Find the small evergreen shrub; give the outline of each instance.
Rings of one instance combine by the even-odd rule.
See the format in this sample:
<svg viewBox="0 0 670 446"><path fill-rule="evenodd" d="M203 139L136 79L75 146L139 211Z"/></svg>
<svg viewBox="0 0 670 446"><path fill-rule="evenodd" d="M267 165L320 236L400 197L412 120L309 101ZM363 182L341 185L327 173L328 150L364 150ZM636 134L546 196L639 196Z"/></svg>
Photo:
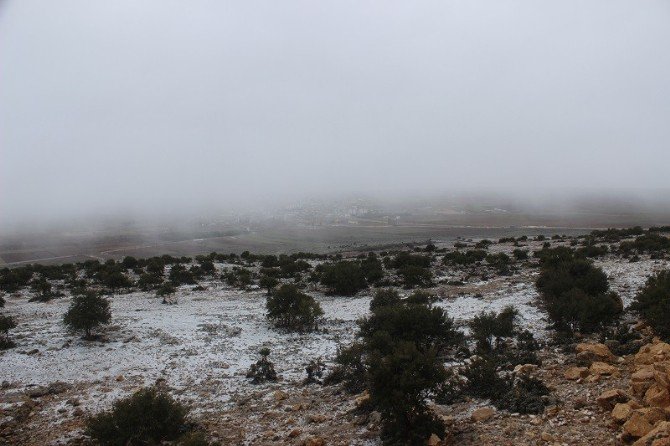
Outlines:
<svg viewBox="0 0 670 446"><path fill-rule="evenodd" d="M398 445L411 444L423 444L432 433L444 434L444 424L433 415L426 405L426 398L438 389L439 384L446 378L445 371L434 350L420 351L413 342L402 341L395 345L392 352L388 354L372 353L369 360L369 389L372 403L382 416L382 426L381 439L386 444Z"/></svg>
<svg viewBox="0 0 670 446"><path fill-rule="evenodd" d="M399 294L396 290L389 288L377 290L370 303L370 311L373 312L378 308L386 306L399 304L401 302L401 298Z"/></svg>
<svg viewBox="0 0 670 446"><path fill-rule="evenodd" d="M323 375L325 370L325 365L319 357L318 359L310 361L310 363L306 366L305 370L307 375L306 379L304 380L304 384L321 384Z"/></svg>
<svg viewBox="0 0 670 446"><path fill-rule="evenodd" d="M256 363L252 364L246 375L247 378L251 379L251 383L258 384L270 381L277 381L278 377L273 363L269 361L270 350L267 348L262 348L260 351L261 358Z"/></svg>
<svg viewBox="0 0 670 446"><path fill-rule="evenodd" d="M585 333L590 333L601 330L606 326L616 321L623 311L623 304L620 298L615 293L610 292L607 277L602 269L594 267L590 261L583 259L576 259L565 251L556 248L548 251L546 256L542 257L542 271L536 283L543 305L557 329L565 331L573 331L578 330Z"/></svg>
<svg viewBox="0 0 670 446"><path fill-rule="evenodd" d="M63 319L64 324L73 332L83 332L85 339L92 339L92 330L102 325L107 324L111 319L111 312L109 302L94 291L86 290L81 293L73 296L71 304Z"/></svg>
<svg viewBox="0 0 670 446"><path fill-rule="evenodd" d="M636 311L645 322L652 327L657 335L666 341L670 341L670 270L665 270L649 278L644 287L637 295L631 309Z"/></svg>
<svg viewBox="0 0 670 446"><path fill-rule="evenodd" d="M320 279L321 283L329 288L331 293L346 295L354 295L359 291L367 287L367 283L364 272L359 263L355 261L341 261L331 265L323 265L323 270Z"/></svg>
<svg viewBox="0 0 670 446"><path fill-rule="evenodd" d="M268 319L273 322L275 326L297 331L308 331L316 329L318 320L324 313L319 304L315 301L313 297L301 292L295 285L289 284L285 284L278 288L268 297L266 302L267 314Z"/></svg>
<svg viewBox="0 0 670 446"><path fill-rule="evenodd" d="M549 390L541 380L531 377L522 377L515 380L511 384L507 386L507 390L498 395L493 398L494 405L501 410L506 410L513 413L528 414L538 414L543 413L548 401Z"/></svg>
<svg viewBox="0 0 670 446"><path fill-rule="evenodd" d="M477 357L469 364L464 369L462 374L466 381L464 388L464 392L471 396L486 399L493 399L506 389L506 383L498 374L496 361L489 357Z"/></svg>
<svg viewBox="0 0 670 446"><path fill-rule="evenodd" d="M365 389L367 376L367 371L363 359L365 350L363 345L359 342L355 342L348 347L339 349L335 359L336 364L332 371L324 378L324 384L329 385L342 383L345 389L351 393L360 393Z"/></svg>
<svg viewBox="0 0 670 446"><path fill-rule="evenodd" d="M111 410L99 414L88 419L86 423L86 433L103 446L158 445L165 441L177 440L186 429L186 417L188 409L176 401L165 392L152 387L140 390L131 396L116 401Z"/></svg>
<svg viewBox="0 0 670 446"><path fill-rule="evenodd" d="M432 285L432 273L430 269L431 268L414 265L408 265L401 267L398 271L398 275L402 278L402 282L405 288L420 287L428 287Z"/></svg>
<svg viewBox="0 0 670 446"><path fill-rule="evenodd" d="M483 312L476 316L468 324L472 332L472 337L476 340L478 350L482 352L489 352L501 348L503 338L508 338L513 336L515 332L515 322L518 316L518 312L514 307L508 306L502 310L499 314L492 312Z"/></svg>
<svg viewBox="0 0 670 446"><path fill-rule="evenodd" d="M15 344L12 340L9 335L10 330L16 327L16 323L12 317L3 315L0 314L0 350L3 350L11 348L15 346Z"/></svg>

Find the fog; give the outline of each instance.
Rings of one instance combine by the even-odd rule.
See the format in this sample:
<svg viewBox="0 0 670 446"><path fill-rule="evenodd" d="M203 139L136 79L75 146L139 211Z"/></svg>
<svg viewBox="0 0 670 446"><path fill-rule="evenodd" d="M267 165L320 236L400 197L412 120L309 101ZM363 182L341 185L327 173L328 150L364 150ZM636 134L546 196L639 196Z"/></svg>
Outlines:
<svg viewBox="0 0 670 446"><path fill-rule="evenodd" d="M17 0L0 2L0 219L4 222L40 221L99 213L190 212L194 210L276 205L304 198L362 193L388 197L492 190L540 202L544 196L589 192L647 198L668 191L670 158L670 3L664 0L641 2L611 0L573 1L293 1L59 0Z"/></svg>

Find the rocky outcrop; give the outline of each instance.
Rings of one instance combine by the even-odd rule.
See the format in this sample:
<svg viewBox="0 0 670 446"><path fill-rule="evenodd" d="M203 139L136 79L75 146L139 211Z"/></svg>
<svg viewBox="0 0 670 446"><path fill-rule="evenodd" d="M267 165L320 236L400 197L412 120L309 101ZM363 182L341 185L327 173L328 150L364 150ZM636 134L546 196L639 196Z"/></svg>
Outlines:
<svg viewBox="0 0 670 446"><path fill-rule="evenodd" d="M577 358L579 362L590 363L599 361L600 362L612 363L616 361L616 357L605 344L597 343L581 343L576 345Z"/></svg>
<svg viewBox="0 0 670 446"><path fill-rule="evenodd" d="M670 345L657 340L653 343L642 346L633 359L633 371L630 381L630 391L626 392L620 389L612 389L602 394L597 401L602 408L610 410L613 421L622 425L624 439L637 439L633 446L670 446L670 387Z"/></svg>

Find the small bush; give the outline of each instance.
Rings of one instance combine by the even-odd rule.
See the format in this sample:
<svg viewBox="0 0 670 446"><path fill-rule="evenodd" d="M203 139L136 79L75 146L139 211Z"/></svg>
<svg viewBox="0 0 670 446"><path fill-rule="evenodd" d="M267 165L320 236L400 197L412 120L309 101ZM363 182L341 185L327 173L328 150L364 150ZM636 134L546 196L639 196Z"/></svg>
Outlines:
<svg viewBox="0 0 670 446"><path fill-rule="evenodd" d="M544 306L557 329L571 331L578 330L585 333L589 333L600 330L615 321L623 311L623 304L620 298L614 293L610 292L607 277L602 269L594 267L590 260L570 258L567 253L557 249L547 251L553 253L542 258L543 266L541 274L536 283Z"/></svg>
<svg viewBox="0 0 670 446"><path fill-rule="evenodd" d="M184 431L188 409L174 400L171 396L164 392L152 387L140 390L131 396L115 402L111 410L89 418L86 423L86 433L104 446L151 445L158 445L165 441L172 441L178 439Z"/></svg>
<svg viewBox="0 0 670 446"><path fill-rule="evenodd" d="M518 261L527 260L529 256L528 254L528 250L516 249L514 249L513 254L514 258Z"/></svg>
<svg viewBox="0 0 670 446"><path fill-rule="evenodd" d="M513 307L510 306L505 308L498 314L491 312L487 313L483 312L476 316L469 323L473 338L476 340L478 349L483 352L490 352L501 347L501 342L503 338L507 338L513 336L515 331L515 321L518 316L518 311Z"/></svg>
<svg viewBox="0 0 670 446"><path fill-rule="evenodd" d="M506 391L500 394L493 399L494 404L498 409L507 410L512 413L529 414L539 414L543 412L547 402L547 397L549 394L549 390L541 380L531 377L523 377L516 380L510 385Z"/></svg>
<svg viewBox="0 0 670 446"><path fill-rule="evenodd" d="M444 255L443 262L444 264L463 265L469 265L474 264L481 261L485 259L487 255L486 251L482 250L470 250L465 252L457 251L451 252Z"/></svg>
<svg viewBox="0 0 670 446"><path fill-rule="evenodd" d="M341 261L331 265L324 265L320 280L322 284L330 288L331 293L346 295L352 295L367 287L365 274L359 263L354 261Z"/></svg>
<svg viewBox="0 0 670 446"><path fill-rule="evenodd" d="M304 380L304 384L314 384L312 383L321 384L323 375L325 370L325 366L320 357L318 359L310 361L310 363L306 366L305 370L307 375L306 379Z"/></svg>
<svg viewBox="0 0 670 446"><path fill-rule="evenodd" d="M269 361L270 350L267 348L260 349L261 358L256 363L252 364L246 375L246 377L251 379L251 383L258 384L269 381L277 381L278 377L273 363Z"/></svg>
<svg viewBox="0 0 670 446"><path fill-rule="evenodd" d="M466 380L464 391L469 395L480 398L494 398L506 389L506 385L503 379L499 377L497 370L497 364L492 358L486 357L476 357L463 371L463 376Z"/></svg>
<svg viewBox="0 0 670 446"><path fill-rule="evenodd" d="M63 319L64 324L70 329L75 332L84 332L84 339L91 339L92 335L92 330L101 325L109 323L111 319L111 312L109 302L94 291L86 290L81 294L77 294L73 296L71 304Z"/></svg>
<svg viewBox="0 0 670 446"><path fill-rule="evenodd" d="M167 305L168 299L176 293L176 288L172 282L166 282L160 286L156 292L156 297L162 297L162 303ZM172 303L172 300L169 301Z"/></svg>
<svg viewBox="0 0 670 446"><path fill-rule="evenodd" d="M381 289L376 292L370 303L370 311L373 312L377 309L386 306L399 304L401 302L401 298L399 294L396 290L389 288L385 289Z"/></svg>
<svg viewBox="0 0 670 446"><path fill-rule="evenodd" d="M286 284L273 291L273 294L267 297L266 306L268 311L267 316L276 326L291 330L304 331L312 330L317 328L317 321L319 317L323 315L323 311L318 303L310 296L299 291L296 285Z"/></svg>
<svg viewBox="0 0 670 446"><path fill-rule="evenodd" d="M600 341L606 344L615 355L619 356L630 355L638 352L640 348L644 343L642 337L638 331L632 330L624 324L616 324L615 326L608 329L603 332Z"/></svg>
<svg viewBox="0 0 670 446"><path fill-rule="evenodd" d="M3 315L0 315L0 350L8 349L14 347L15 343L11 339L9 336L9 331L16 327L16 323L12 317Z"/></svg>
<svg viewBox="0 0 670 446"><path fill-rule="evenodd" d="M260 278L259 283L259 287L267 289L267 294L270 295L272 294L272 290L279 284L279 280L276 278L268 275L264 275Z"/></svg>
<svg viewBox="0 0 670 446"><path fill-rule="evenodd" d="M441 351L449 347L459 346L463 341L463 334L455 328L454 322L442 308L408 304L400 304L380 307L370 316L360 320L360 335L363 339L368 350L375 350L385 352L392 348L395 343L402 341L413 342L420 350L425 351L431 348Z"/></svg>
<svg viewBox="0 0 670 446"><path fill-rule="evenodd" d="M430 268L413 265L407 265L399 269L398 273L402 278L403 284L406 288L419 287L428 287L432 285L432 273Z"/></svg>
<svg viewBox="0 0 670 446"><path fill-rule="evenodd" d="M667 341L670 341L670 270L665 270L649 278L644 287L637 295L631 309L637 312L645 322L651 326L659 337Z"/></svg>
<svg viewBox="0 0 670 446"><path fill-rule="evenodd" d="M335 359L336 364L331 373L327 375L324 380L324 384L329 385L343 383L346 390L352 393L361 393L365 388L367 371L363 361L364 348L361 343L356 342L348 347L339 349Z"/></svg>
<svg viewBox="0 0 670 446"><path fill-rule="evenodd" d="M437 389L446 376L441 362L437 360L435 351L431 350L424 352L419 351L413 342L399 342L390 354L384 355L372 354L369 363L370 400L382 416L382 440L387 444L423 444L432 433L443 434L444 426L426 407L426 398Z"/></svg>

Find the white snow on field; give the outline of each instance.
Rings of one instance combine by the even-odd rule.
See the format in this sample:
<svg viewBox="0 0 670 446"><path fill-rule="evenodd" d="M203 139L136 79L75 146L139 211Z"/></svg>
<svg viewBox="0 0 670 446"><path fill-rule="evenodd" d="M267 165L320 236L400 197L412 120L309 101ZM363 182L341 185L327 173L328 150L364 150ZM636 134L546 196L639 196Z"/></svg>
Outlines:
<svg viewBox="0 0 670 446"><path fill-rule="evenodd" d="M543 313L536 305L537 293L532 283L528 284L515 284L511 290L501 290L493 294L480 297L470 296L462 296L452 300L445 300L436 305L443 307L456 322L461 324L463 331L467 332L464 324L482 311L491 312L499 312L507 306L514 306L519 312L518 322L521 327L530 331L537 337L545 337L547 322Z"/></svg>
<svg viewBox="0 0 670 446"><path fill-rule="evenodd" d="M60 321L70 302L69 298L56 299L48 303L28 302L26 296L7 298L5 313L15 316L19 326L11 332L18 347L0 353L0 381L8 381L14 390L61 381L85 387L87 391L81 393L83 408L94 409L106 408L114 399L164 378L182 399L194 401L201 410L223 407L232 402L238 394L247 394L258 387L248 383L245 374L250 365L256 361L261 347L269 347L272 352L270 357L286 386L305 377L304 367L310 360L322 357L327 364L335 357L338 347L351 343L357 328L356 320L368 313L370 295L353 297L331 296L310 292L322 305L325 315L319 332L302 334L288 333L272 328L265 319L265 293L259 290L243 292L224 287L220 284L210 284L206 291L194 292L188 287L179 288L177 305L164 305L150 293L139 292L111 297L113 323L103 331L107 342L86 342L67 332ZM536 306L537 294L532 279L518 283L511 281L480 296L468 294L438 302L463 329L466 322L481 311L498 311L512 304L520 311L520 324L540 338L546 337L547 320ZM610 277L613 290L621 294L625 303L629 303L651 273L670 266L669 261L643 260L633 263L604 259L596 262Z"/></svg>
<svg viewBox="0 0 670 446"><path fill-rule="evenodd" d="M601 267L608 277L610 282L610 288L621 296L625 306L630 305L638 292L645 284L648 278L654 274L664 269L670 269L670 260L665 259L659 260L652 260L645 257L640 261L631 263L614 258L606 258L603 260L596 260L596 266Z"/></svg>
<svg viewBox="0 0 670 446"><path fill-rule="evenodd" d="M211 289L197 293L182 289L178 294L178 305L162 305L161 300L142 292L116 296L110 299L114 323L104 331L107 342L86 342L67 332L60 321L70 302L70 298L56 299L48 303L31 303L24 299L9 298L6 310L17 318L18 326L11 334L19 347L4 352L0 365L0 379L20 386L43 385L56 381L100 383L101 393L91 395L99 402L118 397L112 390L130 381L136 385L149 384L163 377L173 388L184 390L186 395L203 385L216 386L217 391L210 393L225 402L233 392L249 385L244 376L250 365L258 359L258 351L262 346L272 349L271 359L284 380L296 380L305 377L304 367L312 358L333 358L339 345L349 343L353 338L357 318L365 314L369 305L369 297L332 297L316 296L327 315L320 332L303 334L287 333L272 328L265 319L265 295L261 292L242 292L219 289ZM35 354L25 354L34 349L40 350ZM123 383L115 380L123 375Z"/></svg>

